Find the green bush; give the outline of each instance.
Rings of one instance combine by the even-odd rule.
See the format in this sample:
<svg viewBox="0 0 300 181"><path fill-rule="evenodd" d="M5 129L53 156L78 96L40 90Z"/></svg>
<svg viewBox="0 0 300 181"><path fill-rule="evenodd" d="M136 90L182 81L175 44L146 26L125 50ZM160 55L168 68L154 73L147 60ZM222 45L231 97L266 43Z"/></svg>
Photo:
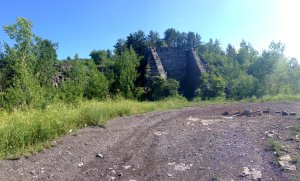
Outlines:
<svg viewBox="0 0 300 181"><path fill-rule="evenodd" d="M152 86L152 98L155 100L159 100L167 97L174 96L178 95L179 83L178 81L172 79L168 79L166 80L160 77L155 77Z"/></svg>
<svg viewBox="0 0 300 181"><path fill-rule="evenodd" d="M200 78L200 90L198 89L196 89L197 93L196 91L197 94L201 94L202 99L207 99L219 97L224 97L225 82L223 78L221 76L217 76L213 74L211 74L203 73L203 74Z"/></svg>

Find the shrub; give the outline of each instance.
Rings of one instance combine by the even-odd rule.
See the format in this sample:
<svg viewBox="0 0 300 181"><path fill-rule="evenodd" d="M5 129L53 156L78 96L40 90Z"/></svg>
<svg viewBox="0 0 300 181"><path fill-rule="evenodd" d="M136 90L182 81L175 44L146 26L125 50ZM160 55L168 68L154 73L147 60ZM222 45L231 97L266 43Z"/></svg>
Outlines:
<svg viewBox="0 0 300 181"><path fill-rule="evenodd" d="M155 77L152 86L152 97L154 100L158 100L162 99L166 97L174 96L178 95L179 82L175 80L171 79L168 79L166 80L160 77Z"/></svg>

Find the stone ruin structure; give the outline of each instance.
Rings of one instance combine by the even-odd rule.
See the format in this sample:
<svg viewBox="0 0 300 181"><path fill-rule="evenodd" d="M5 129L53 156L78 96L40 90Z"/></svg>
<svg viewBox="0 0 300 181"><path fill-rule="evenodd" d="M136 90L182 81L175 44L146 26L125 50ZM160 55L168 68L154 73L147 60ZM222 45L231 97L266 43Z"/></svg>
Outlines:
<svg viewBox="0 0 300 181"><path fill-rule="evenodd" d="M174 79L180 82L180 91L185 97L190 98L194 97L194 92L197 88L200 76L205 72L209 70L207 63L202 57L195 49L171 48L150 48L148 52L147 58L147 62L146 75L147 73L146 82L146 87L150 89L154 76L159 76L165 79Z"/></svg>

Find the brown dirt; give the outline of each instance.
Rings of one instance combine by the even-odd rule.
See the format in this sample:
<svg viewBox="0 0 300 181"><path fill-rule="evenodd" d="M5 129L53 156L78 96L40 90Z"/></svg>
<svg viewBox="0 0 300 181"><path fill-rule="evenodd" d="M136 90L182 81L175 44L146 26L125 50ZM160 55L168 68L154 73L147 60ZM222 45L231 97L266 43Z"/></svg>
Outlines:
<svg viewBox="0 0 300 181"><path fill-rule="evenodd" d="M275 111L292 111L300 114L300 103L262 103L258 104L234 104L214 105L159 112L120 118L110 121L106 128L94 127L89 127L82 129L75 134L66 136L54 142L56 146L36 154L29 158L22 158L18 160L6 160L0 161L0 180L127 180L181 180L243 180L251 180L251 176L240 177L244 167L261 171L263 180L288 180L300 178L300 157L299 140L291 139L293 135L290 127L300 123L295 117L275 114ZM274 153L270 150L270 146L265 131L274 131L274 138L283 146L288 147L288 153L294 158L299 158L298 163L294 163L298 170L292 171L283 169L276 165ZM257 116L250 117L244 116L221 116L224 111L234 112L250 108L254 111L268 109L272 112ZM102 154L104 158L96 157L98 153Z"/></svg>

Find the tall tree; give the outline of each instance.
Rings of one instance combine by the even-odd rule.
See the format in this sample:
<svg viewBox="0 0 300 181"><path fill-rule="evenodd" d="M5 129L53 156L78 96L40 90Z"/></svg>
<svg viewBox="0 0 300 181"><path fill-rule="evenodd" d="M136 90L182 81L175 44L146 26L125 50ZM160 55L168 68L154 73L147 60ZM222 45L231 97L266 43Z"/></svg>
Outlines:
<svg viewBox="0 0 300 181"><path fill-rule="evenodd" d="M167 29L164 33L164 39L166 43L168 46L169 47L177 47L177 32L174 28L171 28Z"/></svg>
<svg viewBox="0 0 300 181"><path fill-rule="evenodd" d="M147 46L152 47L159 47L160 45L160 40L159 33L151 30L148 35L147 38Z"/></svg>
<svg viewBox="0 0 300 181"><path fill-rule="evenodd" d="M37 38L37 43L35 51L35 55L37 59L37 62L34 71L35 76L38 80L41 86L45 86L49 88L49 87L53 86L53 78L56 72L55 65L57 62L57 55L56 50L58 46L58 44L57 43L53 43L49 40L45 39L45 40L39 38L38 40Z"/></svg>
<svg viewBox="0 0 300 181"><path fill-rule="evenodd" d="M133 96L133 92L135 88L134 82L135 82L138 76L137 69L140 63L141 58L137 55L132 47L128 48L130 49L124 51L119 55L116 56L115 71L116 79L115 77L116 83L116 87L118 87L120 91L121 94L126 98L132 98Z"/></svg>
<svg viewBox="0 0 300 181"><path fill-rule="evenodd" d="M41 96L41 90L37 80L34 76L34 69L37 60L34 53L35 47L35 36L32 32L32 23L28 20L24 18L18 18L16 23L8 26L4 26L5 31L11 39L15 41L14 47L11 47L6 44L5 46L7 66L7 74L6 76L9 80L9 85L6 91L5 98L7 102L6 106L11 107L15 106L22 107L28 105L38 104L40 100Z"/></svg>
<svg viewBox="0 0 300 181"><path fill-rule="evenodd" d="M131 33L127 38L126 43L126 47L129 49L131 46L137 54L141 56L145 55L146 52L148 47L147 46L147 41L146 43L147 38L144 32L140 30L134 33Z"/></svg>
<svg viewBox="0 0 300 181"><path fill-rule="evenodd" d="M118 39L116 44L114 46L115 50L115 54L121 54L121 52L125 51L126 47L127 48L125 43L127 42L123 39Z"/></svg>
<svg viewBox="0 0 300 181"><path fill-rule="evenodd" d="M96 65L100 65L103 61L107 60L111 55L110 51L108 50L94 50L90 53L90 57L92 58Z"/></svg>

